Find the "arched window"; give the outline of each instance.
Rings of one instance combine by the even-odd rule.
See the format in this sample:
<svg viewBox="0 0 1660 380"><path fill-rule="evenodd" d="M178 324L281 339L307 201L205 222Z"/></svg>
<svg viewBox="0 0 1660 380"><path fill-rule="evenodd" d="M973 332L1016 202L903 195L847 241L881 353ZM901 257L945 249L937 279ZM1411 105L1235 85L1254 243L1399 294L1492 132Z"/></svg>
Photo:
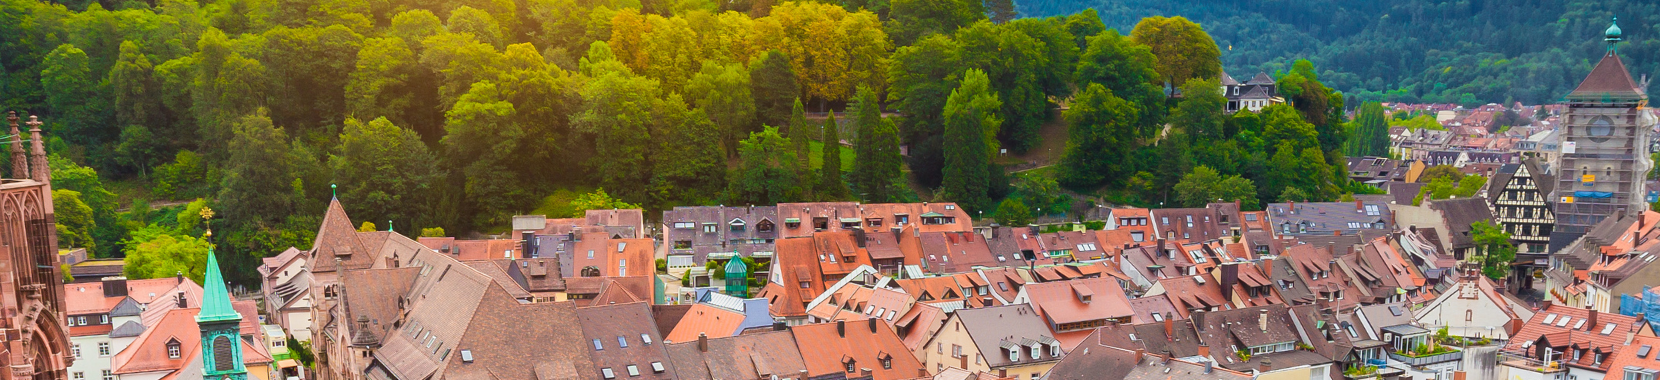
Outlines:
<svg viewBox="0 0 1660 380"><path fill-rule="evenodd" d="M235 365L234 351L236 347L230 338L226 336L219 336L214 339L212 347L213 353L215 371L230 371L234 369Z"/></svg>
<svg viewBox="0 0 1660 380"><path fill-rule="evenodd" d="M598 268L592 266L588 266L583 268L581 272L581 277L599 277L601 274Z"/></svg>

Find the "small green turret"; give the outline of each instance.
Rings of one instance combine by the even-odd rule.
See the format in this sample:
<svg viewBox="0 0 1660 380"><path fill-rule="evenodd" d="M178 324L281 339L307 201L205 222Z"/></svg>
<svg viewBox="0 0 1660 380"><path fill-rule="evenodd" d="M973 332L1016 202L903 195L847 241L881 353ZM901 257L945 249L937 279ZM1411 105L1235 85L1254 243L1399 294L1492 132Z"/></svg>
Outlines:
<svg viewBox="0 0 1660 380"><path fill-rule="evenodd" d="M1608 50L1610 53L1615 52L1617 44L1623 40L1623 35L1622 31L1617 24L1617 17L1611 18L1611 24L1605 31L1605 41L1608 46Z"/></svg>
<svg viewBox="0 0 1660 380"><path fill-rule="evenodd" d="M735 297L744 298L748 298L748 269L741 257L736 256L728 261L724 268L725 273L726 291L727 294Z"/></svg>

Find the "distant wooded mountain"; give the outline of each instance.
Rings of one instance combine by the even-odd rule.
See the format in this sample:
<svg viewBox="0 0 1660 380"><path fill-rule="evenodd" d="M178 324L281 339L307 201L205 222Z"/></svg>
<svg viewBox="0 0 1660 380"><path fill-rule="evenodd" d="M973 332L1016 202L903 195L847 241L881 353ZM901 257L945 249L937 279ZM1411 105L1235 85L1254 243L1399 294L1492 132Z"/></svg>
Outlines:
<svg viewBox="0 0 1660 380"><path fill-rule="evenodd" d="M1287 70L1295 59L1310 59L1321 72L1320 81L1360 100L1475 103L1519 101L1527 103L1556 102L1578 83L1605 50L1602 34L1616 15L1626 41L1618 46L1635 79L1660 74L1660 38L1655 32L1660 22L1660 2L1631 0L1464 0L1460 1L1408 0L1368 1L1322 0L1016 0L1022 17L1059 16L1094 7L1108 27L1127 33L1141 18L1154 15L1183 16L1203 25L1221 48L1224 67L1235 78L1247 78L1259 71Z"/></svg>

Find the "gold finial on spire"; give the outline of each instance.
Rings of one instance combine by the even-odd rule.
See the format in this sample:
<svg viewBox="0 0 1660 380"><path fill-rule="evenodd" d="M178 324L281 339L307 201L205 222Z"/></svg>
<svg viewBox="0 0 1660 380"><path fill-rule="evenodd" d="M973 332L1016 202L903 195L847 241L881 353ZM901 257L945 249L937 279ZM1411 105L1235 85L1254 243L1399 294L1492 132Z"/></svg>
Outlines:
<svg viewBox="0 0 1660 380"><path fill-rule="evenodd" d="M206 231L204 235L204 238L209 240L209 245L212 246L211 239L212 235L211 224L211 219L214 217L215 213L210 207L203 207L199 213L199 215L206 223Z"/></svg>

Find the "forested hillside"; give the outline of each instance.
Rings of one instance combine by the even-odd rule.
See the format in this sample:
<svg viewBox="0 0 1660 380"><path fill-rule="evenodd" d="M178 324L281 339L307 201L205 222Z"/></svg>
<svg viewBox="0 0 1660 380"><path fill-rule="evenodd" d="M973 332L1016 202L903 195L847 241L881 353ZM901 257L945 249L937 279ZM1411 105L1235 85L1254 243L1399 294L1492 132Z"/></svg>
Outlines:
<svg viewBox="0 0 1660 380"><path fill-rule="evenodd" d="M1558 100L1583 78L1604 48L1601 37L1611 18L1617 16L1627 42L1619 48L1634 76L1660 74L1660 42L1655 25L1660 25L1660 3L1640 0L1411 0L1385 1L1295 0L1234 1L1226 0L1028 0L1017 2L1017 9L1026 16L1067 14L1088 8L1096 8L1107 27L1126 31L1147 15L1183 16L1203 25L1222 48L1224 66L1237 77L1248 77L1257 70L1286 70L1294 59L1309 59L1322 69L1321 78L1329 85L1361 100L1474 103L1520 101L1531 105Z"/></svg>
<svg viewBox="0 0 1660 380"><path fill-rule="evenodd" d="M1309 61L1298 61L1277 78L1289 104L1226 116L1217 80L1225 53L1205 30L1183 18L1149 17L1111 33L1092 10L1043 18L1017 18L1009 0L729 1L699 0L131 0L76 1L0 0L0 106L46 121L62 246L87 248L99 257L126 256L128 276L199 275L210 242L225 253L233 278L250 281L258 258L312 243L325 204L337 197L361 228L427 236L475 236L503 231L514 214L578 217L583 209L644 207L649 215L675 206L823 201L900 202L924 200L956 202L973 215L1019 226L1032 217L1063 216L1090 204L1189 205L1238 200L1250 208L1275 200L1329 200L1367 189L1347 182L1344 155L1377 154L1386 124L1380 107L1349 124L1344 99ZM1041 162L1016 158L1041 146L1049 152ZM1036 169L1012 174L1011 163Z"/></svg>

